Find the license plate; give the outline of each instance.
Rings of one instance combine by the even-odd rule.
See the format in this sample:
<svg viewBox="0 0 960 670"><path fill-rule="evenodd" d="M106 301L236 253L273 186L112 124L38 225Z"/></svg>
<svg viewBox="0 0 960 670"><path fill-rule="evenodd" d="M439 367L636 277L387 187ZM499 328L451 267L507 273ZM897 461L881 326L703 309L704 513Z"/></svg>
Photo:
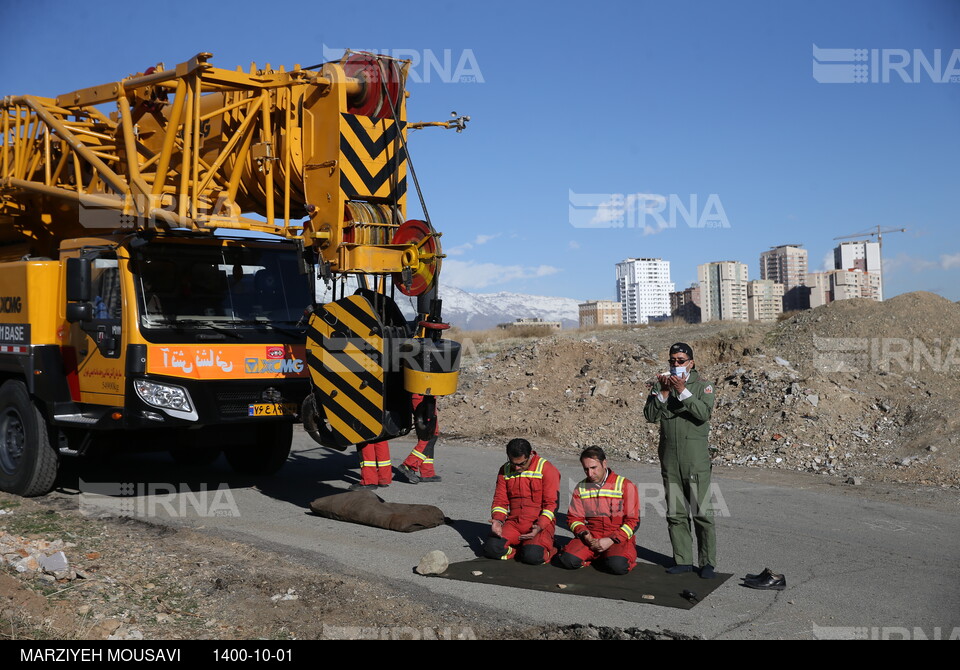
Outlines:
<svg viewBox="0 0 960 670"><path fill-rule="evenodd" d="M248 416L274 416L295 415L297 411L297 404L265 403L257 403L248 406Z"/></svg>

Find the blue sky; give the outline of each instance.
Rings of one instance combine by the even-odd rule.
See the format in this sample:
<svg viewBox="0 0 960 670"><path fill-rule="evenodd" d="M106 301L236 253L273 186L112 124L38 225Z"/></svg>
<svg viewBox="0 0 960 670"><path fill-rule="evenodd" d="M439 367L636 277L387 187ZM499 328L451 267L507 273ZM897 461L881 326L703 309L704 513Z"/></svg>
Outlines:
<svg viewBox="0 0 960 670"><path fill-rule="evenodd" d="M960 76L960 3L949 1L879 2L615 2L357 3L167 2L162 5L104 1L93 4L13 0L0 7L7 56L0 64L0 94L55 94L119 78L162 61L171 66L205 50L214 53L213 65L229 68L257 63L314 65L347 46L415 58L407 116L412 120L441 120L453 110L473 117L466 133L426 129L412 134L410 149L432 219L449 254L440 279L474 292L511 291L585 299L614 298L614 263L631 256L669 259L678 289L695 281L697 264L720 260L743 260L757 279L759 253L774 245L801 242L809 251L811 268L820 270L837 237L879 226L909 229L884 238L886 296L923 289L960 301L960 216L956 201L960 183L960 82L935 83L928 70ZM821 49L865 49L868 83L822 83L813 77L813 45ZM693 212L692 220L714 217L704 227L690 226L680 213L670 216L670 203ZM820 55L819 61L849 69L849 57ZM933 64L939 54L939 67L913 69L920 57ZM411 199L410 217L420 214Z"/></svg>

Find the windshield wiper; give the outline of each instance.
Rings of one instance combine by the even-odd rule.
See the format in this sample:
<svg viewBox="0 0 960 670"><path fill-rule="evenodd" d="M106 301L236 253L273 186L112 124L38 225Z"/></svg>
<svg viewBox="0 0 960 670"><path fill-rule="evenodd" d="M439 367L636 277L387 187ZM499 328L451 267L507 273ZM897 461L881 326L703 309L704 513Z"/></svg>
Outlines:
<svg viewBox="0 0 960 670"><path fill-rule="evenodd" d="M211 329L219 333L230 336L237 339L243 339L242 335L232 330L215 325L213 322L207 320L193 319L178 319L175 321L168 321L162 322L162 325L172 326L181 330L186 326L203 326Z"/></svg>
<svg viewBox="0 0 960 670"><path fill-rule="evenodd" d="M229 322L234 324L245 325L264 326L282 332L291 336L301 336L305 330L306 326L298 326L298 329L288 328L277 325L273 322L265 320L264 321L256 320L237 320Z"/></svg>

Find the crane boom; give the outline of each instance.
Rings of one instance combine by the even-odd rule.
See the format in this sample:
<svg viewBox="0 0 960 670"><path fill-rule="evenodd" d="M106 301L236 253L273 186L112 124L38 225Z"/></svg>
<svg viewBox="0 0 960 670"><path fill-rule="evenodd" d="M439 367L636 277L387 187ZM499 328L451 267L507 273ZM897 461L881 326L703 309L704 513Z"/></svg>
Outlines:
<svg viewBox="0 0 960 670"><path fill-rule="evenodd" d="M898 232L906 232L906 228L888 227L882 229L879 225L874 228L872 228L857 234L841 236L833 238L834 240L853 239L865 237L869 236L881 239L883 234Z"/></svg>
<svg viewBox="0 0 960 670"><path fill-rule="evenodd" d="M5 98L2 103L4 142L0 186L0 216L17 230L5 227L0 243L14 240L17 233L28 238L41 254L50 255L55 238L120 227L235 228L304 238L336 272L365 271L373 261L385 271L403 271L404 253L387 246L406 214L405 95L406 64L381 56L350 54L340 62L324 64L320 71L251 68L249 73L214 68L208 61L212 54L203 52L167 71L162 64L122 80L77 90L52 99L26 95ZM123 217L117 221L92 215L113 209ZM62 216L63 207L73 208L78 217ZM107 116L99 107L116 106ZM293 222L306 217L302 227Z"/></svg>

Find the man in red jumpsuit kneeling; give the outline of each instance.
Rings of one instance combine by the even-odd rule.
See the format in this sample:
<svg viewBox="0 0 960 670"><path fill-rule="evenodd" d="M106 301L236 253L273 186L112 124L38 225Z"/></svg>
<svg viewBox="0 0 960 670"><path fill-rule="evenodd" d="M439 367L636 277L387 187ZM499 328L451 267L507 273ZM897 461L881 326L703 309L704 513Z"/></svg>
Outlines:
<svg viewBox="0 0 960 670"><path fill-rule="evenodd" d="M636 486L629 480L613 472L608 466L603 448L593 446L582 451L580 459L586 478L580 482L574 490L567 515L569 527L576 537L566 547L559 559L560 566L569 569L576 569L595 562L609 572L620 575L627 574L636 564L637 553L633 538L639 524L639 501Z"/></svg>
<svg viewBox="0 0 960 670"><path fill-rule="evenodd" d="M507 560L516 556L522 563L538 565L549 561L555 553L554 543L555 515L558 507L560 474L556 467L538 455L526 439L513 439L506 446L508 461L499 471L491 513L491 530L482 551L489 558Z"/></svg>

